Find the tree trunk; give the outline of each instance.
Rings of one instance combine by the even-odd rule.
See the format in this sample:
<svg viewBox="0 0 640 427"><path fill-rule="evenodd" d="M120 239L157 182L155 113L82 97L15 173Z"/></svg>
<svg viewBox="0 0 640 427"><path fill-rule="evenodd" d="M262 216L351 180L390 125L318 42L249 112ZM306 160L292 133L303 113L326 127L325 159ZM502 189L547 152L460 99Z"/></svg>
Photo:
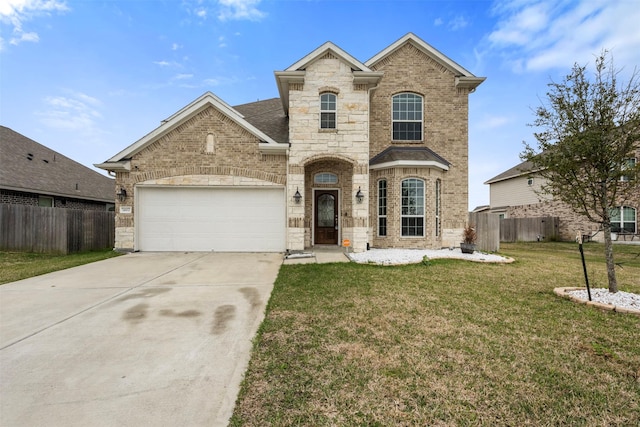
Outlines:
<svg viewBox="0 0 640 427"><path fill-rule="evenodd" d="M611 237L611 226L608 222L604 224L604 235L605 257L606 261L609 290L611 293L615 293L618 291L614 260L613 249L613 243Z"/></svg>

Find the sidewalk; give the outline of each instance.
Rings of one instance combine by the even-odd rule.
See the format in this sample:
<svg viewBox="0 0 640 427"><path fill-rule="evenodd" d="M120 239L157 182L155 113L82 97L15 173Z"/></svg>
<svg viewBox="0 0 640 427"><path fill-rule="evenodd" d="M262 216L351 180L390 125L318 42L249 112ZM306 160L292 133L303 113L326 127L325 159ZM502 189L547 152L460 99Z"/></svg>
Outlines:
<svg viewBox="0 0 640 427"><path fill-rule="evenodd" d="M319 264L324 263L350 262L349 258L345 255L344 248L337 246L315 246L317 247L310 248L300 253L294 253L284 257L283 264L287 265L292 264L304 264L315 263Z"/></svg>

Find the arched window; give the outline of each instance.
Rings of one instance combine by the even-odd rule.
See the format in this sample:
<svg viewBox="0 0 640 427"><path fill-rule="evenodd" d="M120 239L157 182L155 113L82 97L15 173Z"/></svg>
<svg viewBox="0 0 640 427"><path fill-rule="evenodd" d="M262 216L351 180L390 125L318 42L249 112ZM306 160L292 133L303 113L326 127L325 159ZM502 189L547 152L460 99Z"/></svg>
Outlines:
<svg viewBox="0 0 640 427"><path fill-rule="evenodd" d="M323 173L318 173L314 175L314 183L317 184L337 184L338 182L338 178L336 174L328 172L321 172Z"/></svg>
<svg viewBox="0 0 640 427"><path fill-rule="evenodd" d="M392 108L393 140L400 140L422 141L423 106L423 98L419 95L411 93L400 93L392 97Z"/></svg>
<svg viewBox="0 0 640 427"><path fill-rule="evenodd" d="M424 237L424 181L414 178L410 178L402 181L401 186L401 235L407 237Z"/></svg>
<svg viewBox="0 0 640 427"><path fill-rule="evenodd" d="M387 235L387 182L384 178L378 181L378 236L383 237Z"/></svg>
<svg viewBox="0 0 640 427"><path fill-rule="evenodd" d="M320 129L335 129L336 127L337 99L336 95L332 93L324 93L320 95Z"/></svg>

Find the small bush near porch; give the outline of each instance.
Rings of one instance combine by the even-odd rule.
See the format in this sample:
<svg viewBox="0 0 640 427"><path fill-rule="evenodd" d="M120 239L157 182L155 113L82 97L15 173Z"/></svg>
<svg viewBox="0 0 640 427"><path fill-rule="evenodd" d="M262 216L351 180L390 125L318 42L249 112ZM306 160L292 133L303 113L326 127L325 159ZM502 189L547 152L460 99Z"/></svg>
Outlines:
<svg viewBox="0 0 640 427"><path fill-rule="evenodd" d="M303 265L283 266L275 286L231 423L235 426L294 425L325 426L331 425L402 426L419 425L548 425L627 426L640 424L640 320L637 316L601 311L554 296L553 287L584 285L577 245L565 243L502 244L502 253L517 259L510 265L477 264L451 260L435 260L426 265L394 267L349 264ZM640 246L615 246L621 291L640 293ZM599 244L585 246L591 285L606 288L606 271Z"/></svg>

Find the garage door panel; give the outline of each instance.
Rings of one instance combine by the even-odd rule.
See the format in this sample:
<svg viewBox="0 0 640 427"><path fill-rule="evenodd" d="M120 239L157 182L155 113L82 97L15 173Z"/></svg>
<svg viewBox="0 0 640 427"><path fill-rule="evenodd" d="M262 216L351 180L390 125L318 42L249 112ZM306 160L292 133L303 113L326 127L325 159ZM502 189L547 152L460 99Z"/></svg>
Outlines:
<svg viewBox="0 0 640 427"><path fill-rule="evenodd" d="M284 190L269 188L250 189L190 188L164 188L140 188L138 194L138 249L150 251L283 251L285 246L285 225Z"/></svg>

